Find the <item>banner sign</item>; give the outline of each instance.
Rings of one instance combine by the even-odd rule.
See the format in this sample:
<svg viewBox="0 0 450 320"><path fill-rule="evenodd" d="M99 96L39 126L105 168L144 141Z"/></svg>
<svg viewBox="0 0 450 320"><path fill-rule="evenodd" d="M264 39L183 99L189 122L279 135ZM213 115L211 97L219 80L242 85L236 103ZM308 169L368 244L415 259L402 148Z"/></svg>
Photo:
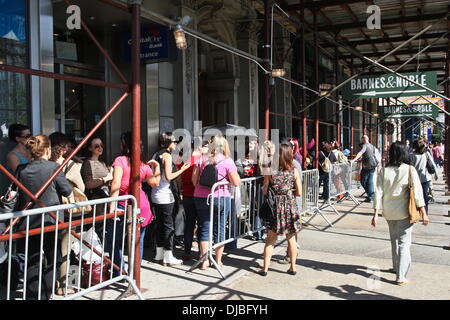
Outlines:
<svg viewBox="0 0 450 320"><path fill-rule="evenodd" d="M431 103L437 104L442 110L444 102L442 98L427 97L428 101L424 98L416 99L419 97L407 97L405 98L399 98L398 101L402 101L403 103L399 102L394 105L384 105L379 107L381 115L385 118L409 118L413 117L418 118L425 118L428 116L436 119L439 114L439 109Z"/></svg>
<svg viewBox="0 0 450 320"><path fill-rule="evenodd" d="M171 57L169 52L174 51L170 45L170 33L168 27L157 27L159 28L145 29L141 31L141 40L140 55L141 61L148 63L158 62L163 61L168 61ZM127 33L125 37L126 42L125 47L125 52L124 57L127 62L131 61L131 34Z"/></svg>
<svg viewBox="0 0 450 320"><path fill-rule="evenodd" d="M426 90L410 82L395 74L384 74L382 75L378 75L359 77L353 79L344 86L342 92L343 98L350 100L361 98L399 97L427 95L431 94ZM417 72L415 73L406 73L401 75L433 90L437 91L437 72Z"/></svg>

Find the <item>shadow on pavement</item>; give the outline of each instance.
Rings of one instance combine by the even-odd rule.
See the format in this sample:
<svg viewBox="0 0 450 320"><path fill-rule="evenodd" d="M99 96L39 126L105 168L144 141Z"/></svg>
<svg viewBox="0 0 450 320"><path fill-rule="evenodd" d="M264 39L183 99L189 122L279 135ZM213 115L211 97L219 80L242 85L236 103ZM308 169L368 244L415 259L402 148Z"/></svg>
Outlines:
<svg viewBox="0 0 450 320"><path fill-rule="evenodd" d="M389 295L382 294L378 292L363 289L359 287L351 285L343 285L338 288L330 286L317 286L316 289L325 292L329 293L330 296L336 297L348 300L401 300L401 298Z"/></svg>
<svg viewBox="0 0 450 320"><path fill-rule="evenodd" d="M318 261L304 259L300 259L297 263L298 265L313 269L317 271L327 270L328 271L344 274L356 274L368 279L374 274L366 271L368 270L367 266L363 266L347 264L343 264L329 263ZM395 282L390 280L385 279L380 276L379 281L391 284L395 284Z"/></svg>

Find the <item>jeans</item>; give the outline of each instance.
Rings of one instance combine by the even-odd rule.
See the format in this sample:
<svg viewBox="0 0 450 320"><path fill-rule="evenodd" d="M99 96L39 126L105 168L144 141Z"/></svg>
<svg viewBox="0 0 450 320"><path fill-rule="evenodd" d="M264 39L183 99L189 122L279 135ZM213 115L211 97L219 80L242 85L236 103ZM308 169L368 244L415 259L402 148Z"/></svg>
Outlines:
<svg viewBox="0 0 450 320"><path fill-rule="evenodd" d="M231 197L226 197L222 198L214 198L214 212L213 235L214 242L221 242L225 240L225 228L227 219L229 214L231 210ZM198 215L199 224L198 225L198 235L199 241L210 241L209 232L210 234L210 207L207 202L207 198L201 198L195 197L195 203ZM220 213L219 210L219 204L220 206Z"/></svg>
<svg viewBox="0 0 450 320"><path fill-rule="evenodd" d="M140 228L140 260L142 264L143 253L144 249L144 241L147 228L148 224L147 226L143 227Z"/></svg>
<svg viewBox="0 0 450 320"><path fill-rule="evenodd" d="M423 182L421 183L423 191L423 195L425 204L425 208L428 214L428 210L429 196L429 190L431 183L431 181L426 181L428 182Z"/></svg>
<svg viewBox="0 0 450 320"><path fill-rule="evenodd" d="M157 231L156 239L157 247L164 247L165 250L173 250L174 237L175 233L174 224L174 216L173 218L174 211L174 207L175 203L165 204L158 204L154 203L153 206L156 218L156 233Z"/></svg>
<svg viewBox="0 0 450 320"><path fill-rule="evenodd" d="M409 270L411 263L411 259L410 248L412 240L412 234L413 224L409 223L409 218L401 220L387 220L387 224L388 223L391 241L392 254L393 268L397 275L396 282L402 282L406 280L406 276Z"/></svg>
<svg viewBox="0 0 450 320"><path fill-rule="evenodd" d="M329 174L327 173L323 173L325 174L320 175L319 180L319 187L323 182L323 189L322 196L324 200L328 200L329 198L329 191L330 193L329 186Z"/></svg>
<svg viewBox="0 0 450 320"><path fill-rule="evenodd" d="M182 202L185 212L186 218L184 230L184 250L185 254L190 255L193 241L194 233L195 226L197 222L197 211L195 205L194 197L184 197Z"/></svg>
<svg viewBox="0 0 450 320"><path fill-rule="evenodd" d="M124 217L121 217L117 220L111 219L107 219L106 224L106 237L105 248L114 264L124 270L124 262L122 246L125 246L124 231ZM114 268L113 269L113 277L118 277L121 273Z"/></svg>
<svg viewBox="0 0 450 320"><path fill-rule="evenodd" d="M368 170L366 169L362 169L361 174L361 184L363 187L367 195L367 199L368 199L372 201L374 198L374 176L375 168L373 169Z"/></svg>

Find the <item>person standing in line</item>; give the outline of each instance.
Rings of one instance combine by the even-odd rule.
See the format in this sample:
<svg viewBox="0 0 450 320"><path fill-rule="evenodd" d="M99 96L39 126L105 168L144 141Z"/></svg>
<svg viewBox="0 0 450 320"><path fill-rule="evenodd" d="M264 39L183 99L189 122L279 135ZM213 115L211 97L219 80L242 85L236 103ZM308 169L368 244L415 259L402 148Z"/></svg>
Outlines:
<svg viewBox="0 0 450 320"><path fill-rule="evenodd" d="M375 156L375 147L369 142L369 138L366 134L361 138L362 144L362 148L360 151L352 161L355 162L362 158L361 184L365 191L367 196L365 202L369 203L373 201L374 195L374 174L378 163Z"/></svg>
<svg viewBox="0 0 450 320"><path fill-rule="evenodd" d="M410 145L410 141L408 140L405 141L405 142L407 153L412 153L413 151L413 150Z"/></svg>
<svg viewBox="0 0 450 320"><path fill-rule="evenodd" d="M412 233L413 225L410 221L409 216L409 184L410 180L414 189L414 198L417 208L419 208L423 221L423 225L428 225L429 219L425 207L425 203L422 191L422 186L419 176L413 166L408 165L409 157L405 145L398 141L391 145L389 152L389 160L385 168L379 171L377 178L377 182L373 207L374 213L371 224L374 228L378 226L378 217L381 211L388 224L391 242L393 269L392 271L396 273L396 285L404 285L410 282L406 279L411 263L410 247L412 242Z"/></svg>
<svg viewBox="0 0 450 320"><path fill-rule="evenodd" d="M198 222L198 216L197 211L195 205L195 200L194 195L195 187L192 183L192 176L193 170L195 166L193 165L198 161L200 157L207 153L207 148L204 144L202 145L200 140L199 146L192 153L191 157L186 161L192 164L189 168L181 174L182 196L182 202L186 216L183 239L184 243L184 254L182 257L182 261L188 261L192 259L192 250L193 242L196 226Z"/></svg>
<svg viewBox="0 0 450 320"><path fill-rule="evenodd" d="M213 240L209 238L210 226L210 209L208 199L211 193L211 188L200 184L200 178L203 171L207 165L212 164L216 166L218 182L230 182L232 186L239 187L241 182L235 163L232 159L228 142L224 136L216 136L208 143L208 153L206 157L202 157L196 164L193 171L192 178L192 182L195 187L194 195L195 199L195 203L198 215L198 228L200 255L202 257L207 253L209 241L214 241L215 243L222 242L226 239L225 229L231 210L231 195L228 184L217 188L212 196L214 200ZM222 257L224 249L224 245L215 248L215 261L220 268L223 268ZM200 265L200 270L206 270L209 265L208 258Z"/></svg>
<svg viewBox="0 0 450 320"><path fill-rule="evenodd" d="M439 141L438 140L432 150L432 153L434 161L436 165L436 166L441 167L444 160L443 155L443 151L441 145L442 143Z"/></svg>
<svg viewBox="0 0 450 320"><path fill-rule="evenodd" d="M8 153L6 159L7 163L7 167L13 174L19 165L23 165L28 163L31 161L32 157L30 152L25 145L27 139L31 137L31 132L29 127L21 124L10 124L8 131L8 136L10 140L16 143L16 146Z"/></svg>
<svg viewBox="0 0 450 320"><path fill-rule="evenodd" d="M81 173L86 189L86 195L89 200L105 198L109 196L109 185L113 178L112 171L108 168L104 162L100 160L103 154L104 146L100 138L92 138L87 143L88 148L90 155L83 163L81 169Z"/></svg>
<svg viewBox="0 0 450 320"><path fill-rule="evenodd" d="M268 221L266 226L267 232L266 242L264 250L264 261L263 268L257 272L263 276L267 275L269 266L277 236L281 235L285 235L288 242L288 249L290 261L290 267L286 272L291 275L296 275L297 239L296 234L301 230L301 219L299 209L297 206L295 196L301 196L301 189L300 174L293 164L293 153L290 144L280 143L279 160L279 170L268 175L264 175L264 194L267 195L269 186L271 184L275 195L276 211L276 219L273 221Z"/></svg>
<svg viewBox="0 0 450 320"><path fill-rule="evenodd" d="M423 196L425 203L425 209L428 213L429 194L429 190L431 186L432 180L432 175L428 172L427 165L427 160L430 160L430 162L433 166L435 171L434 176L435 180L438 180L437 168L429 153L425 142L423 138L419 138L413 142L413 147L414 153L410 155L410 164L415 167L419 176L422 186Z"/></svg>
<svg viewBox="0 0 450 320"><path fill-rule="evenodd" d="M43 233L41 242L41 235L30 236L28 240L26 292L28 299L38 299L39 285L41 289L41 299L46 300L50 299L53 285L53 279L58 279L53 270L58 271L62 261L60 247L61 232L57 233L57 239L55 239L55 231ZM49 160L52 152L50 139L44 135L38 135L29 138L25 144L32 156L33 160L25 166L20 166L19 170L18 179L32 194L35 194L57 169L60 165L55 162ZM72 193L72 186L61 171L40 197L39 199L44 205L49 206L60 205L62 196L69 197ZM28 220L24 218L17 224L18 231L24 231L42 227L55 225L56 221L48 214L41 215L31 215ZM30 197L22 191L19 191L19 207L23 208L27 203L32 201ZM25 253L25 239L18 240L18 252ZM41 254L42 250L45 257L46 263L42 263L42 271L40 267ZM59 220L64 220L63 214L59 213ZM40 208L36 203L30 208ZM39 284L39 273L41 273L41 283ZM59 283L57 289L63 284Z"/></svg>
<svg viewBox="0 0 450 320"><path fill-rule="evenodd" d="M60 231L61 243L61 248L62 262L60 268L60 275L59 280L60 286L57 290L57 295L66 295L75 293L75 290L71 288L66 289L67 264L70 264L70 249L73 242L77 239L71 237L68 229L64 229ZM50 160L55 162L61 165L64 161L64 155L67 154L68 144L70 143L70 139L64 134L60 132L54 132L49 137L51 144L51 155ZM70 159L63 171L65 177L71 184L73 188L78 188L83 194L85 190L85 185L81 176L80 169L81 171L81 164L77 163ZM72 220L78 219L78 215L72 215Z"/></svg>
<svg viewBox="0 0 450 320"><path fill-rule="evenodd" d="M329 186L330 180L330 176L331 164L335 163L337 160L331 149L331 144L327 141L323 141L321 145L322 147L319 153L319 159L318 157L319 163L319 186L323 183L323 190L321 198L325 201L328 201L330 194L330 184ZM329 169L326 166L327 159L331 162Z"/></svg>
<svg viewBox="0 0 450 320"><path fill-rule="evenodd" d="M113 169L113 179L111 185L110 196L115 197L130 194L130 189L132 137L131 132L126 132L121 135L121 156L116 157L112 165ZM106 225L106 248L111 259L114 255L113 263L123 269L124 263L122 249L123 225L126 215L116 219L115 225L117 230L114 230L114 219L108 219ZM142 147L141 145L140 182L144 181L154 188L158 186L160 182L160 168L159 163L153 160L145 162L145 157L142 153ZM148 198L140 185L140 217L145 220L141 222L140 229L140 258L142 262L144 244L144 240L147 227L153 220L153 215ZM118 201L116 210L116 201L110 204L109 212L122 211L126 210L127 201ZM118 272L115 268L112 276L119 276Z"/></svg>
<svg viewBox="0 0 450 320"><path fill-rule="evenodd" d="M174 222L175 208L178 207L176 202L180 200L180 196L179 192L174 184L176 179L191 166L191 162L186 162L178 171L172 160L172 153L176 148L178 143L171 131L160 134L159 139L161 150L154 155L154 159L161 164L161 180L159 185L152 189L151 198L154 208L156 216L156 253L154 261L169 266L182 264L183 260L178 259L173 256L174 240L175 233Z"/></svg>

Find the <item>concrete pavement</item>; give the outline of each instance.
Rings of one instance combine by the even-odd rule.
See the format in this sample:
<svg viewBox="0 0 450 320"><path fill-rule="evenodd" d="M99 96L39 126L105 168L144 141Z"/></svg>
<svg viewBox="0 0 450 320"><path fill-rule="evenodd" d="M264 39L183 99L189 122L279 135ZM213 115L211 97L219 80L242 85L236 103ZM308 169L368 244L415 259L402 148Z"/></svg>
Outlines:
<svg viewBox="0 0 450 320"><path fill-rule="evenodd" d="M191 300L231 299L236 300L284 299L390 299L450 299L450 219L447 215L450 208L445 197L444 183L441 181L435 184L435 202L430 205L430 225L424 226L418 223L414 228L413 235L412 256L413 264L408 277L411 283L401 287L394 284L395 276L387 270L391 267L391 253L389 235L386 221L380 216L379 226L375 229L370 226L372 212L371 205L366 203L356 206L350 201L345 201L335 206L341 215L336 214L329 209L325 210L326 215L334 224L333 228L329 227L319 215L312 222L314 226L305 227L299 234L298 272L296 276L287 275L286 271L289 266L279 263L286 250L285 241L281 242L275 249L272 263L267 278L254 273L262 266L262 255L264 243L243 239L238 241L239 248L226 251L223 261L225 265L224 269L227 279L222 280L218 272L213 268L203 271L197 269L190 273L186 273L191 264L174 267L165 267L145 260L142 265L141 282L144 298L154 300L176 299ZM106 298L110 299L119 295L114 289L88 295L90 299ZM358 196L363 192L357 191L354 195ZM135 295L126 299L136 299Z"/></svg>

